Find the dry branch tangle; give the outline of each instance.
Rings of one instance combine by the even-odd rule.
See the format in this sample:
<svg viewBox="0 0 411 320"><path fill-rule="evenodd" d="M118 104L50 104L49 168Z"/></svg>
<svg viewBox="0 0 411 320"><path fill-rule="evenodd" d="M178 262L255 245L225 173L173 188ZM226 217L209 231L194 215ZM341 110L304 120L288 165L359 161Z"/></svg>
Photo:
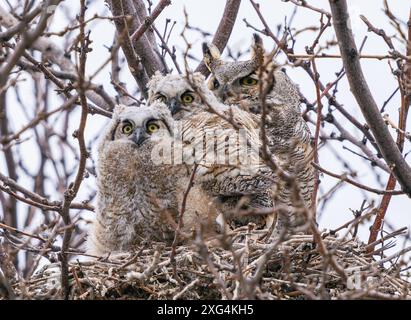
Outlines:
<svg viewBox="0 0 411 320"><path fill-rule="evenodd" d="M347 4L345 0L330 0L330 4L332 12L334 29L337 37L344 66L350 86L352 92L374 136L384 158L387 162L406 194L411 197L411 169L405 160L389 132L379 111L379 109L371 93L363 74L356 45L351 30L348 26L350 21L347 9Z"/></svg>
<svg viewBox="0 0 411 320"><path fill-rule="evenodd" d="M394 268L390 271L380 267L365 255L365 246L355 240L343 241L329 236L323 241L346 271L349 280L345 283L315 248L312 236L293 236L278 246L274 253L270 254L267 260L267 265L263 264L263 270L260 280L255 283L252 280L263 261L264 254L270 250L272 245L246 238L247 240L233 243L234 252L212 247L208 247L208 255L214 267L226 285L226 290L235 299L247 298L268 299L349 299L353 298L402 299L411 299L411 285L398 277ZM139 252L115 255L107 259L72 262L70 266L70 298L75 299L217 299L224 298L224 292L220 290L204 259L196 248L184 246L178 247L176 257L178 274L186 288L183 293L180 286L173 277L173 268L170 259L170 249L159 246L151 249L143 249ZM34 299L53 299L59 295L59 265L52 264L43 268L26 283L26 292L20 291L18 283L14 283L13 287L20 297ZM238 281L238 267L233 260L233 253L239 257L242 264L242 275L247 281ZM253 296L247 296L247 287L250 283L254 285Z"/></svg>
<svg viewBox="0 0 411 320"><path fill-rule="evenodd" d="M76 79L75 67L71 60L65 56L64 51L47 37L39 36L34 42L32 47L33 49L41 52L44 57L49 60L56 65L65 73ZM19 21L3 8L3 5L0 5L0 25L8 29L12 28L19 24ZM103 98L95 92L88 90L86 93L87 98L88 98L99 107L105 110L112 110L114 103L110 104L106 102L104 98ZM98 85L94 85L95 87L99 87Z"/></svg>

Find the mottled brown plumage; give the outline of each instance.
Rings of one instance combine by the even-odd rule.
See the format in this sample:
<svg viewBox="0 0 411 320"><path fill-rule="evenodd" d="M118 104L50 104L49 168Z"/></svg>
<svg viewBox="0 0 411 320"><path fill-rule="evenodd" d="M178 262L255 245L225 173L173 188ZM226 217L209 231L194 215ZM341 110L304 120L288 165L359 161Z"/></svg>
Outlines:
<svg viewBox="0 0 411 320"><path fill-rule="evenodd" d="M295 175L300 189L300 195L303 201L303 205L308 208L312 206L312 196L315 180L315 172L310 163L313 157L313 150L310 143L310 130L301 115L299 106L300 102L298 89L295 85L282 70L274 70L273 75L274 79L270 79L273 85L266 98L267 115L265 120L269 151L281 161L283 169L291 174ZM260 117L262 112L259 87L260 73L265 77L270 74L270 68L276 68L272 61L265 61L263 44L260 37L255 34L251 59L246 61L230 62L221 59L219 51L214 45L203 44L204 61L212 73L209 83L209 87L223 103L238 105L244 110ZM287 208L289 214L281 216L278 221L277 232L290 222L296 223L298 204L291 188L282 183L279 187L276 203Z"/></svg>
<svg viewBox="0 0 411 320"><path fill-rule="evenodd" d="M242 171L256 168L252 163L262 163L259 154L261 143L259 136L259 125L256 116L243 110L236 105L228 105L221 103L207 87L204 77L200 74L196 73L185 76L179 75L168 75L164 76L158 73L151 80L149 84L149 102L162 101L168 105L174 118L190 122L189 131L191 135L200 137L207 136L218 136L217 131L229 137L238 137L238 130L245 130L245 136L252 137L248 144L240 146L236 152L240 154L247 154L249 163L241 163ZM221 211L233 226L243 225L253 221L261 228L270 226L275 217L260 215L256 217L245 216L241 218L235 217L239 209L257 210L273 208L274 204L273 199L275 192L274 182L278 180L269 168L261 164L258 170L271 177L269 183L265 177L254 175L245 175L238 170L228 170L222 167L218 170L227 171L224 175L215 174L215 179L210 179L204 185L207 191L211 191L219 201ZM253 146L255 151L250 154L245 151ZM235 159L235 153L230 156ZM191 97L187 100L187 95Z"/></svg>

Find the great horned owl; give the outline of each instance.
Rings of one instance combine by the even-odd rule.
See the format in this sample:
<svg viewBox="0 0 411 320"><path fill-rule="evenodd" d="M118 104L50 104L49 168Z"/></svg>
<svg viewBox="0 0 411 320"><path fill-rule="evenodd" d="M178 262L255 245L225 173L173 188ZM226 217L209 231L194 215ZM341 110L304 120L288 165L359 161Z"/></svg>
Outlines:
<svg viewBox="0 0 411 320"><path fill-rule="evenodd" d="M191 131L192 135L202 137L208 135L209 137L221 135L234 138L239 136L238 132L244 129L246 138L250 138L245 145L239 147L237 153L244 155L246 150L252 145L257 152L251 153L253 163L260 162L258 148L262 145L258 135L259 126L253 114L244 111L236 105L226 105L220 102L207 87L204 76L198 73L189 74L185 76L179 75L162 75L158 73L153 76L148 85L148 103L159 101L167 104L174 118L191 124L187 132ZM271 170L264 165L257 168L261 175L254 175L235 173L232 169L227 170L228 174L214 176L218 178L210 178L205 185L206 190L212 190L220 204L220 209L233 227L251 222L256 223L258 227L268 227L273 221L273 215L266 217L262 215L238 216L239 209L248 209L249 214L262 209L273 208L274 204L275 186L277 180ZM240 167L254 170L256 166L252 164L243 162ZM235 158L236 154L231 153L231 158ZM271 180L267 180L267 175L271 176ZM217 130L221 133L216 134Z"/></svg>
<svg viewBox="0 0 411 320"><path fill-rule="evenodd" d="M208 88L203 75L199 73L189 73L187 76L170 74L164 75L159 72L157 72L150 80L148 84L148 105L156 101L160 101L166 104L169 108L174 119L178 120L183 119L187 119L193 115L193 113L208 111L220 112L227 112L230 108L219 101L213 93ZM250 118L250 115L245 115L245 117Z"/></svg>
<svg viewBox="0 0 411 320"><path fill-rule="evenodd" d="M98 153L97 182L98 187L96 217L91 228L88 241L88 252L98 255L118 251L127 251L143 241L158 241L170 243L173 239L177 224L177 217L181 209L185 192L189 184L192 166L188 166L182 163L178 164L159 162L155 149L163 144L167 147L171 145L174 129L173 120L167 108L163 105L155 107L134 107L116 106L112 120L99 144ZM193 185L186 199L182 234L189 236L191 231L203 221L207 223L216 219L216 213L210 200L198 185Z"/></svg>
<svg viewBox="0 0 411 320"><path fill-rule="evenodd" d="M272 88L266 97L267 115L265 121L269 149L271 153L281 159L284 164L282 168L295 176L300 188L300 195L306 208L310 208L312 204L312 194L315 182L315 172L313 167L310 163L313 157L313 151L310 141L310 131L300 112L300 96L296 86L282 70L273 69L272 75L275 79L269 79L272 84ZM212 74L208 83L210 88L224 104L235 104L247 111L259 116L262 112L259 82L264 80L260 80L260 72L266 76L270 74L267 69L275 67L272 61L267 61L261 38L255 34L252 49L252 56L250 60L234 62L225 61L221 58L219 50L212 44L203 44L204 61ZM279 201L289 212L295 210L295 200L290 188L283 185L279 190ZM279 229L291 218L295 218L296 214L289 214L282 217L278 222Z"/></svg>

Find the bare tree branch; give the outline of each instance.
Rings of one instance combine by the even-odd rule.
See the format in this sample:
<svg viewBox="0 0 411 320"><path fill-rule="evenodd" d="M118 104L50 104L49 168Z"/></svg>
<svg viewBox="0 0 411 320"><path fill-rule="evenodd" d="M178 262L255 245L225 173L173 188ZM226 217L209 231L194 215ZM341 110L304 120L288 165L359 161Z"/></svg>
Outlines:
<svg viewBox="0 0 411 320"><path fill-rule="evenodd" d="M114 1L110 1L112 13L125 18L115 20L117 30L121 38L120 43L132 73L144 97L146 97L146 85L150 77L157 71L165 72L167 68L160 59L159 54L149 41L148 37L142 36L154 20L161 12L166 5L168 1L164 1L160 3L155 13L152 17L145 20L143 25L140 21L133 3L129 0ZM131 35L135 36L131 40Z"/></svg>
<svg viewBox="0 0 411 320"><path fill-rule="evenodd" d="M402 152L404 147L405 137L406 121L408 114L410 103L410 94L408 86L408 83L411 78L411 62L407 60L404 67L404 78L405 87L401 88L401 82L399 85L401 96L401 104L397 135L397 144L400 151ZM370 230L370 234L368 242L368 251L373 253L375 245L369 245L375 243L389 205L391 199L391 195L387 194L383 196L383 197L374 222ZM410 10L408 22L408 41L406 49L406 55L411 56L411 10ZM386 190L394 189L396 182L395 176L391 173L386 186ZM389 42L385 38L384 39L388 44Z"/></svg>
<svg viewBox="0 0 411 320"><path fill-rule="evenodd" d="M361 189L363 189L376 194L383 195L401 195L405 193L401 191L397 191L392 189L380 190L366 186L355 181L347 177L347 174L336 174L329 171L323 168L319 165L316 163L312 163L313 166L320 171L328 175L338 179L341 181L346 182L355 186Z"/></svg>
<svg viewBox="0 0 411 320"><path fill-rule="evenodd" d="M123 50L123 52L126 58L129 69L141 91L145 96L146 86L149 79L144 68L141 64L136 53L129 35L126 18L122 19L117 19L115 22L116 26L120 44ZM114 15L124 15L123 5L121 1L111 1L111 10Z"/></svg>
<svg viewBox="0 0 411 320"><path fill-rule="evenodd" d="M75 77L75 67L71 60L66 55L64 51L47 37L41 36L36 39L30 48L41 52L44 58L49 60L56 65L64 72ZM8 12L0 5L0 25L5 27L9 29L14 27L19 24L18 20L14 17ZM96 92L88 90L86 93L87 98L91 100L95 104L103 109L111 111L113 106L107 103L100 95L96 94Z"/></svg>
<svg viewBox="0 0 411 320"><path fill-rule="evenodd" d="M84 177L86 166L86 162L89 155L86 146L84 135L88 113L87 99L85 94L86 90L85 78L87 54L90 41L85 31L85 27L84 23L86 7L85 0L80 1L81 6L79 18L80 26L80 54L79 61L80 63L78 73L79 76L78 89L80 93L81 113L79 127L76 133L76 137L78 141L80 152L80 158L78 164L78 168L74 183L70 184L64 194L64 198L62 206L61 215L66 227L64 234L61 252L60 256L62 265L61 280L64 298L67 300L69 297L68 262L67 252L69 248L72 232L71 223L71 218L69 213L72 200L76 197Z"/></svg>
<svg viewBox="0 0 411 320"><path fill-rule="evenodd" d="M156 7L153 12L150 16L146 17L140 26L131 36L131 39L134 43L134 41L138 41L141 37L148 29L149 28L164 9L167 6L171 4L171 0L161 0L159 4Z"/></svg>
<svg viewBox="0 0 411 320"><path fill-rule="evenodd" d="M139 19L139 23L141 23L147 18L149 14L148 15L147 9L144 3L144 0L133 0L134 7L136 11L138 19ZM155 34L153 29L154 25L152 24L150 28L144 33L147 38L155 51L158 51Z"/></svg>
<svg viewBox="0 0 411 320"><path fill-rule="evenodd" d="M30 30L28 31L24 30L22 39L18 42L12 55L10 55L4 65L0 69L0 86L4 85L10 72L20 58L23 54L26 48L30 47L41 35L47 26L48 18L52 15L52 11L48 11L46 8L50 6L55 6L59 4L62 0L49 0L42 11L39 22L34 30Z"/></svg>
<svg viewBox="0 0 411 320"><path fill-rule="evenodd" d="M215 33L212 43L218 48L221 53L227 44L234 26L237 17L238 11L242 0L227 0L225 8L219 25ZM197 67L195 71L202 73L206 78L210 73L210 72L205 65L203 61Z"/></svg>
<svg viewBox="0 0 411 320"><path fill-rule="evenodd" d="M347 9L347 4L345 0L330 0L330 4L332 11L334 27L338 41L343 62L352 93L353 93L368 124L374 136L384 158L392 169L395 176L401 185L405 193L411 196L411 170L391 136L382 118L377 105L371 93L363 74L358 55L358 51L353 36L352 31L348 28L349 17Z"/></svg>

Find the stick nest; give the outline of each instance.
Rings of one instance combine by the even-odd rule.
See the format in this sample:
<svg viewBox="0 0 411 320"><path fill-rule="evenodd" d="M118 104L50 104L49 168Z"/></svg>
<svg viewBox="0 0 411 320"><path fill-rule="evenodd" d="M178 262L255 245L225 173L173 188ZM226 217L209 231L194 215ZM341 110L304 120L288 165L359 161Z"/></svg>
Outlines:
<svg viewBox="0 0 411 320"><path fill-rule="evenodd" d="M206 242L197 240L191 245L177 247L173 258L172 249L159 243L139 248L133 253L115 254L101 258L75 259L70 262L70 298L75 299L319 299L411 299L411 284L400 276L401 263L398 263L400 256L396 257L397 263L391 263L388 267L373 259L366 253L365 246L356 239L342 240L332 236L324 237L323 242L327 250L327 255L320 253L311 235L293 235L280 242L268 243L258 240L258 234L244 236L244 229L241 236L234 236L230 245L214 246ZM60 299L62 295L60 283L60 263L51 263L39 270L26 282L15 282L12 288L21 299Z"/></svg>

